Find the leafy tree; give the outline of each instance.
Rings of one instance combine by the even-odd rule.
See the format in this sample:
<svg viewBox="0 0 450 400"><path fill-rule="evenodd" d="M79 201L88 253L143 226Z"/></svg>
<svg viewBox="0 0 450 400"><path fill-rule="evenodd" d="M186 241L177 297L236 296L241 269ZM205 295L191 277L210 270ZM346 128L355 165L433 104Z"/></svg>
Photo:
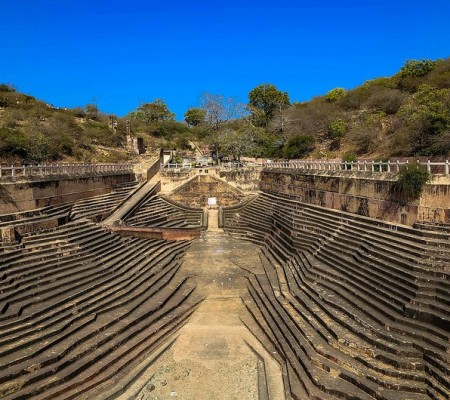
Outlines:
<svg viewBox="0 0 450 400"><path fill-rule="evenodd" d="M297 158L303 158L314 149L315 138L311 135L297 135L290 137L284 148L285 157L290 159Z"/></svg>
<svg viewBox="0 0 450 400"><path fill-rule="evenodd" d="M184 115L186 123L191 126L196 126L204 122L205 122L206 116L206 112L204 109L195 107L187 110Z"/></svg>
<svg viewBox="0 0 450 400"><path fill-rule="evenodd" d="M267 126L270 119L272 119L275 114L289 107L290 103L288 92L282 92L273 85L271 84L263 84L256 87L249 92L249 107L252 114L253 123L258 126Z"/></svg>
<svg viewBox="0 0 450 400"><path fill-rule="evenodd" d="M175 115L169 110L163 99L157 99L150 103L144 103L137 108L137 112L133 113L132 116L141 121L146 125L148 125L165 121L173 120Z"/></svg>

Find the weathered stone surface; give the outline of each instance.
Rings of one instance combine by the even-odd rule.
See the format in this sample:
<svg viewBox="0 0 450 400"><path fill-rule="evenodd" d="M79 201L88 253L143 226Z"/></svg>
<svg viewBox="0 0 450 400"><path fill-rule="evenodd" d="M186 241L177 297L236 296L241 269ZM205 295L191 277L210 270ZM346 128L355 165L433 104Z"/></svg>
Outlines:
<svg viewBox="0 0 450 400"><path fill-rule="evenodd" d="M388 221L412 226L416 221L439 222L450 222L450 179L442 177L427 185L420 199L407 202L397 194L394 187L396 180L395 174L382 173L341 171L279 170L266 170L261 173L260 190L290 195L302 202Z"/></svg>
<svg viewBox="0 0 450 400"><path fill-rule="evenodd" d="M23 180L19 182L4 182L0 183L0 214L17 212L18 211L31 210L37 208L74 202L81 199L102 194L109 193L114 185L126 182L133 181L136 177L131 173L107 173L103 174L94 174L83 176L53 176L45 177L40 180Z"/></svg>
<svg viewBox="0 0 450 400"><path fill-rule="evenodd" d="M200 174L189 179L188 181L171 192L167 197L173 200L187 205L193 207L203 207L208 205L208 198L215 197L217 200L217 206L223 206L237 204L244 195L245 194L238 189L233 187L226 182L210 175Z"/></svg>

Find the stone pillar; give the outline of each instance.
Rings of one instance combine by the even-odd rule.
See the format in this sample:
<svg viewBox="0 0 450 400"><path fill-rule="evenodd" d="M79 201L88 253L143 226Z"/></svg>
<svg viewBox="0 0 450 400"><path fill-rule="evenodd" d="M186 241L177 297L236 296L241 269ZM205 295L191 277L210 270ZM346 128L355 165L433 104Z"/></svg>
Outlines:
<svg viewBox="0 0 450 400"><path fill-rule="evenodd" d="M11 244L13 243L17 243L15 231L13 226L7 226L1 228L1 238L3 243L7 243Z"/></svg>

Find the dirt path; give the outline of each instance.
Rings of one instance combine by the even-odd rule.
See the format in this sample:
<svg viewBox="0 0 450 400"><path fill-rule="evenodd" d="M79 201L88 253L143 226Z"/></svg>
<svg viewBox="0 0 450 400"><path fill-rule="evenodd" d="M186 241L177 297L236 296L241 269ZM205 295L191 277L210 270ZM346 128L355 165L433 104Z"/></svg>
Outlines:
<svg viewBox="0 0 450 400"><path fill-rule="evenodd" d="M241 322L240 317L247 312L240 298L241 294L246 291L246 280L241 269L236 264L258 271L261 267L258 254L259 250L256 246L232 238L214 226L206 232L202 238L195 241L187 253L180 273L189 276L197 285L197 292L206 297L186 325L180 330L177 340L146 372L142 377L122 398L146 400L176 399L191 400L243 400L270 399L283 400L284 396L280 367Z"/></svg>

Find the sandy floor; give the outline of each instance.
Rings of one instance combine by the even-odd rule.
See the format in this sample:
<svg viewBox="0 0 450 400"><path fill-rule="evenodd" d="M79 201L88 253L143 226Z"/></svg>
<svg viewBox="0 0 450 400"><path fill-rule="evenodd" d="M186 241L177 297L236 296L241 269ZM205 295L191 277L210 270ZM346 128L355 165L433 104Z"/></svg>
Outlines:
<svg viewBox="0 0 450 400"><path fill-rule="evenodd" d="M246 280L239 265L257 271L261 268L257 247L251 244L235 240L215 227L210 225L210 229L194 243L187 253L180 273L191 277L197 285L197 292L206 297L188 322L180 331L175 342L141 377L122 398L126 399L155 400L168 399L223 400L284 399L283 387L280 367L250 333L240 320L240 316L247 312L240 298L241 294L246 291Z"/></svg>

